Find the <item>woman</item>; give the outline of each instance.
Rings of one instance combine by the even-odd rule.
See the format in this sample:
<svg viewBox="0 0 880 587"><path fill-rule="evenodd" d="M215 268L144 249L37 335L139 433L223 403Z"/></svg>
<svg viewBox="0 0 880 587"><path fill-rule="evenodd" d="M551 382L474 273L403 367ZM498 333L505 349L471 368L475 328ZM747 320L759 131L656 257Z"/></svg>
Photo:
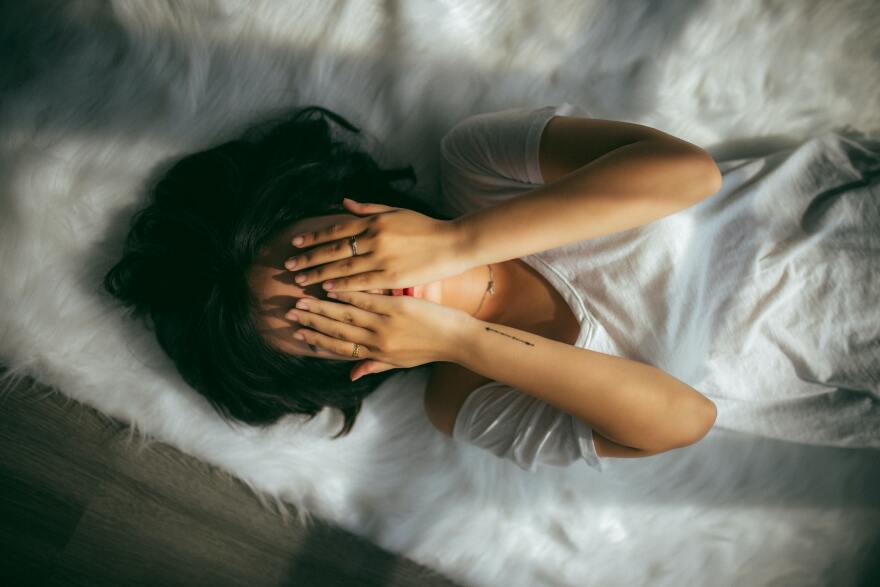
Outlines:
<svg viewBox="0 0 880 587"><path fill-rule="evenodd" d="M723 187L718 166L702 149L653 128L587 118L565 103L559 107L508 110L471 117L455 127L442 141L444 196L454 214L437 214L390 188L395 176L384 175L363 155L333 142L325 122L308 118L318 111L353 131L347 122L322 109L307 109L260 138L236 141L180 161L156 187L154 204L135 222L123 261L107 276L108 290L152 315L160 342L188 381L225 413L250 422L269 422L286 412L314 414L327 404L343 410L347 434L363 398L393 369L432 363L425 399L428 417L439 429L533 470L537 464L565 465L579 458L601 470L600 456L641 457L694 443L708 432L716 418L716 402L731 411L728 427L806 442L814 440L799 422L819 388L827 392L877 393L876 330L848 323L842 328L813 328L817 341L794 352L779 338L791 334L790 325L764 320L761 344L754 343L756 310L786 297L795 306L817 301L771 285L793 266L808 266L816 252L834 251L833 238L800 239L793 218L764 221L763 245L749 248L742 224L765 199L738 188L751 183L773 184L771 163L749 171L749 162L736 162ZM877 395L840 406L867 429L849 436L828 428L824 444L876 445ZM780 370L779 356L814 367L825 342L865 340L855 359L852 345L833 349L826 362L853 377L842 381ZM821 311L872 308L868 295L851 296L846 307L831 308L840 292L826 288ZM794 420L753 417L749 409L770 413L777 398L788 401ZM876 196L858 234L867 242L878 218ZM738 392L747 373L760 376L751 395ZM749 339L762 365L747 364L743 339ZM161 274L172 274L177 293L154 285ZM372 204L338 203L339 194L359 194ZM865 148L864 169L880 159ZM414 285L413 296L387 295ZM757 260L760 270L736 275ZM341 379L352 361L351 381ZM724 281L739 277L739 289ZM292 308L300 298L308 307Z"/></svg>

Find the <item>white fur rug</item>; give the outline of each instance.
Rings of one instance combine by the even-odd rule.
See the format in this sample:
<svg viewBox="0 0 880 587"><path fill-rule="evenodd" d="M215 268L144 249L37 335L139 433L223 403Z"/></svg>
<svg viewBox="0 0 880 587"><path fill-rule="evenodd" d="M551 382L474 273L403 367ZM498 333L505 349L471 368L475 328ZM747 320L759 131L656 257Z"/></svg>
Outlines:
<svg viewBox="0 0 880 587"><path fill-rule="evenodd" d="M0 360L11 368L9 377L28 375L240 478L275 504L292 503L306 516L321 516L468 585L515 587L605 585L854 585L876 572L880 541L880 459L876 451L834 449L775 442L716 430L695 446L645 459L611 461L603 475L583 466L527 473L476 448L457 444L433 429L422 412L422 393L371 395L350 437L328 440L339 425L338 415L327 412L307 426L293 416L266 430L228 428L178 376L148 331L123 318L123 312L100 288L100 278L118 257L129 217L142 204L142 184L158 163L220 140L281 107L317 102L344 115L376 137L376 154L385 165L415 164L424 198L437 199L438 141L453 123L472 113L522 105L579 104L598 117L646 123L709 148L722 140L776 135L802 139L845 123L864 131L880 129L880 7L873 0L774 2L724 0L655 2L446 0L113 2L28 0L0 7L0 125L0 268ZM400 374L421 390L425 368Z"/></svg>

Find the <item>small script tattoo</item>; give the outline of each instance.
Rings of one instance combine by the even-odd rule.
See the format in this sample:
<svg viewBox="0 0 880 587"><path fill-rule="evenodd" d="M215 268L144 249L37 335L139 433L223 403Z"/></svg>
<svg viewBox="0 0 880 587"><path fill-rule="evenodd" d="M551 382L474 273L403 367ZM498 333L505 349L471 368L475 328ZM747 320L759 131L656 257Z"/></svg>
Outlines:
<svg viewBox="0 0 880 587"><path fill-rule="evenodd" d="M485 330L497 333L507 337L518 341L529 346L535 346L533 343L523 340L490 327L485 327Z"/></svg>

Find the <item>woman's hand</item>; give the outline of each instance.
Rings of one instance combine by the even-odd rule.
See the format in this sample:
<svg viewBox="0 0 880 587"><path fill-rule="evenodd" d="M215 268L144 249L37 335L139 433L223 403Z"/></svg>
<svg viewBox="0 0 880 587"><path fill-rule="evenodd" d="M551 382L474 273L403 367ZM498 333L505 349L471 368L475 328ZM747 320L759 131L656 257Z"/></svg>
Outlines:
<svg viewBox="0 0 880 587"><path fill-rule="evenodd" d="M336 292L328 294L344 304L328 300L300 299L285 317L303 325L293 333L298 340L301 334L303 341L345 358L351 358L355 342L360 345L359 358L368 359L358 363L352 371L352 381L365 374L379 372L395 368L408 368L436 361L447 361L453 358L461 344L459 339L467 322L474 319L464 311L425 300L404 296L391 296L361 292Z"/></svg>
<svg viewBox="0 0 880 587"><path fill-rule="evenodd" d="M288 270L297 271L296 283L302 286L324 281L324 289L336 291L361 291L373 289L393 289L425 284L459 274L471 268L463 252L463 240L458 225L451 221L435 219L412 210L376 204L356 203L346 198L342 202L352 213L364 217L340 222L318 231L301 234L292 239L292 244L300 248L324 244L287 260L284 264ZM357 256L353 257L347 237L357 235ZM306 275L304 282L298 279L299 275ZM301 270L321 265L309 271ZM325 283L332 279L332 284Z"/></svg>

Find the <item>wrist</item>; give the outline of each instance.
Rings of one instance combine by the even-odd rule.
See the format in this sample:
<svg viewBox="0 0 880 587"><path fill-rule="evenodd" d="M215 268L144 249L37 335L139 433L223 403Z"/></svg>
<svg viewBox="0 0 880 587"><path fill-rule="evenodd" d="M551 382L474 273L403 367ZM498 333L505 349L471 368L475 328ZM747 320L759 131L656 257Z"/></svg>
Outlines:
<svg viewBox="0 0 880 587"><path fill-rule="evenodd" d="M461 310L458 317L450 326L446 344L438 360L457 364L463 366L470 363L470 355L475 351L476 335L479 329L480 320Z"/></svg>
<svg viewBox="0 0 880 587"><path fill-rule="evenodd" d="M462 216L449 221L450 231L450 249L456 258L465 265L468 270L482 263L476 254L477 250L475 233L465 216Z"/></svg>

